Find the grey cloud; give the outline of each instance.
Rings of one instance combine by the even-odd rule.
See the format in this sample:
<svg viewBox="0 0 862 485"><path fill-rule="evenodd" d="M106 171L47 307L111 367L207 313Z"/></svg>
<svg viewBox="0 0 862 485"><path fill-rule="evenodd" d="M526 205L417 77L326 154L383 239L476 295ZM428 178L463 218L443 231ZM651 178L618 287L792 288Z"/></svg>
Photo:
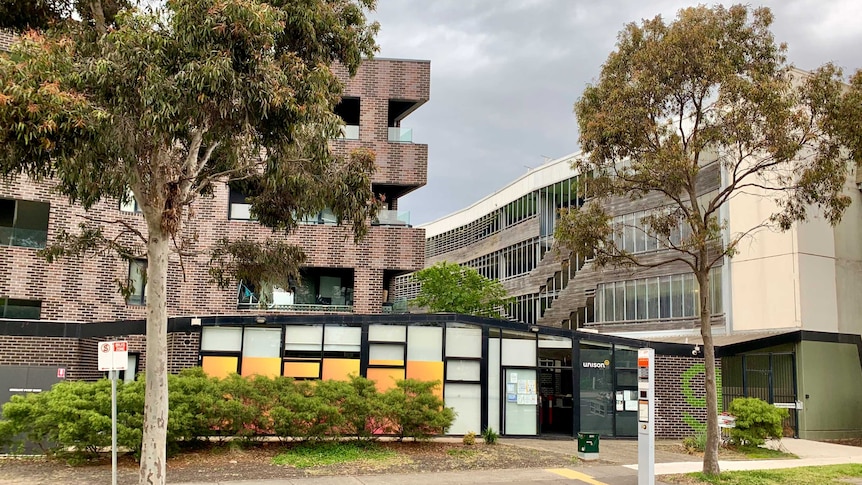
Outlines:
<svg viewBox="0 0 862 485"><path fill-rule="evenodd" d="M414 128L414 140L429 144L429 184L404 198L398 207L411 211L413 224L427 222L464 207L489 194L544 161L543 156L556 158L577 150L577 125L571 108L586 84L594 80L624 24L659 15L671 20L679 9L699 2L618 0L589 1L579 0L380 0L375 18L381 22L380 56L431 59L431 101L404 120L405 125ZM849 28L858 18L858 0L778 0L766 3L776 15L773 30L777 41L789 43L789 61L807 70L830 60L851 70L862 66L862 30Z"/></svg>

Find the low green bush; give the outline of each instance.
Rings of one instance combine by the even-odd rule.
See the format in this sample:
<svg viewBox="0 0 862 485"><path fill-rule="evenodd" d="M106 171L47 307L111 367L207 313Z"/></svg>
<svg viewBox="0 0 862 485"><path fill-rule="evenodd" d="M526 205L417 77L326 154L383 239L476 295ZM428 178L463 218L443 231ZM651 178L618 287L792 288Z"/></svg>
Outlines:
<svg viewBox="0 0 862 485"><path fill-rule="evenodd" d="M169 411L167 437L168 453L174 453L184 444L207 438L240 438L244 441L255 440L262 436L290 437L295 440L314 440L342 436L371 440L382 434L394 434L402 438L424 439L443 432L453 423L454 414L433 391L439 382L398 381L396 387L384 393L378 392L373 381L355 375L348 381L295 381L289 378L241 377L235 374L223 379L209 377L198 367L169 377ZM47 392L17 396L3 406L0 424L0 444L18 448L22 438L35 443L48 443L45 452L66 455L72 461L82 461L111 446L111 385L108 379L94 382L61 382ZM139 456L142 440L145 383L142 379L129 383L117 382L118 423L118 446Z"/></svg>
<svg viewBox="0 0 862 485"><path fill-rule="evenodd" d="M499 438L499 434L491 427L487 427L482 433L483 440L487 444L492 445L496 444Z"/></svg>
<svg viewBox="0 0 862 485"><path fill-rule="evenodd" d="M476 433L472 431L470 431L464 435L462 439L462 443L465 445L475 445L476 441Z"/></svg>
<svg viewBox="0 0 862 485"><path fill-rule="evenodd" d="M443 400L432 391L440 385L439 381L428 382L409 379L396 381L396 387L385 392L383 398L388 414L387 418L392 427L391 431L402 439L410 437L416 440L425 440L435 435L444 433L453 423L455 416L453 409L444 407Z"/></svg>
<svg viewBox="0 0 862 485"><path fill-rule="evenodd" d="M771 438L777 439L783 437L783 421L789 416L786 409L778 408L762 400L755 398L737 398L732 401L728 409L729 413L735 416L735 427L730 429L731 443L740 446L758 446L764 444L766 439Z"/></svg>

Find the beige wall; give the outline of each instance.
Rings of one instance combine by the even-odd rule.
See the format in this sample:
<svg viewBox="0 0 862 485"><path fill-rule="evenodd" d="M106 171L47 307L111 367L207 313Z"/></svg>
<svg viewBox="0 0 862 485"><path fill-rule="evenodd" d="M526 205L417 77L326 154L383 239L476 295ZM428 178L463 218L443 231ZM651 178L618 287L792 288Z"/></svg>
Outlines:
<svg viewBox="0 0 862 485"><path fill-rule="evenodd" d="M825 221L816 209L812 210L808 221L796 225L786 233L763 229L744 239L739 248L739 252L731 261L731 326L736 331L785 328L801 328L820 331L854 333L862 333L862 223L862 197L850 178L846 193L851 197L852 202L841 223L834 228ZM756 194L735 197L729 205L730 233L737 234L765 221L777 208L771 200Z"/></svg>

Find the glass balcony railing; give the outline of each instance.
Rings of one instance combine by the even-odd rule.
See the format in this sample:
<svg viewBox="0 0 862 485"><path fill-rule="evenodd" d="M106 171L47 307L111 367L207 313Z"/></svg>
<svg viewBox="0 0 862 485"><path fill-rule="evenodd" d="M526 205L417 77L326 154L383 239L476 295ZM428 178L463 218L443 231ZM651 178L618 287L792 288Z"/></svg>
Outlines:
<svg viewBox="0 0 862 485"><path fill-rule="evenodd" d="M380 210L375 218L372 222L373 225L384 226L410 226L410 212L400 212L396 210Z"/></svg>
<svg viewBox="0 0 862 485"><path fill-rule="evenodd" d="M0 227L0 246L14 246L41 249L46 246L47 238L47 231L6 227Z"/></svg>
<svg viewBox="0 0 862 485"><path fill-rule="evenodd" d="M359 125L343 125L342 128L342 135L338 139L351 140L359 140Z"/></svg>
<svg viewBox="0 0 862 485"><path fill-rule="evenodd" d="M408 313L408 301L404 299L400 299L392 302L384 302L382 308L382 313Z"/></svg>
<svg viewBox="0 0 862 485"><path fill-rule="evenodd" d="M307 312L353 312L353 305L321 304L275 304L269 305L264 308L260 308L259 304L255 303L238 303L238 309L249 309L259 311L284 311Z"/></svg>
<svg viewBox="0 0 862 485"><path fill-rule="evenodd" d="M413 132L412 128L388 127L388 141L396 143L413 143Z"/></svg>

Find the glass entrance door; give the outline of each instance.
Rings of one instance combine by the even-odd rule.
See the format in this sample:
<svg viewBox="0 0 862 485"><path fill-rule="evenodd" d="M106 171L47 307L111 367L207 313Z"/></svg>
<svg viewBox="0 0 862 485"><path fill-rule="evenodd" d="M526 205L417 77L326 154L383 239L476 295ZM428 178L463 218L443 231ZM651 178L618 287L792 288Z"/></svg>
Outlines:
<svg viewBox="0 0 862 485"><path fill-rule="evenodd" d="M504 413L504 427L503 434L508 435L537 435L537 408L538 404L537 373L535 369L505 369L505 382L504 386L506 391Z"/></svg>

